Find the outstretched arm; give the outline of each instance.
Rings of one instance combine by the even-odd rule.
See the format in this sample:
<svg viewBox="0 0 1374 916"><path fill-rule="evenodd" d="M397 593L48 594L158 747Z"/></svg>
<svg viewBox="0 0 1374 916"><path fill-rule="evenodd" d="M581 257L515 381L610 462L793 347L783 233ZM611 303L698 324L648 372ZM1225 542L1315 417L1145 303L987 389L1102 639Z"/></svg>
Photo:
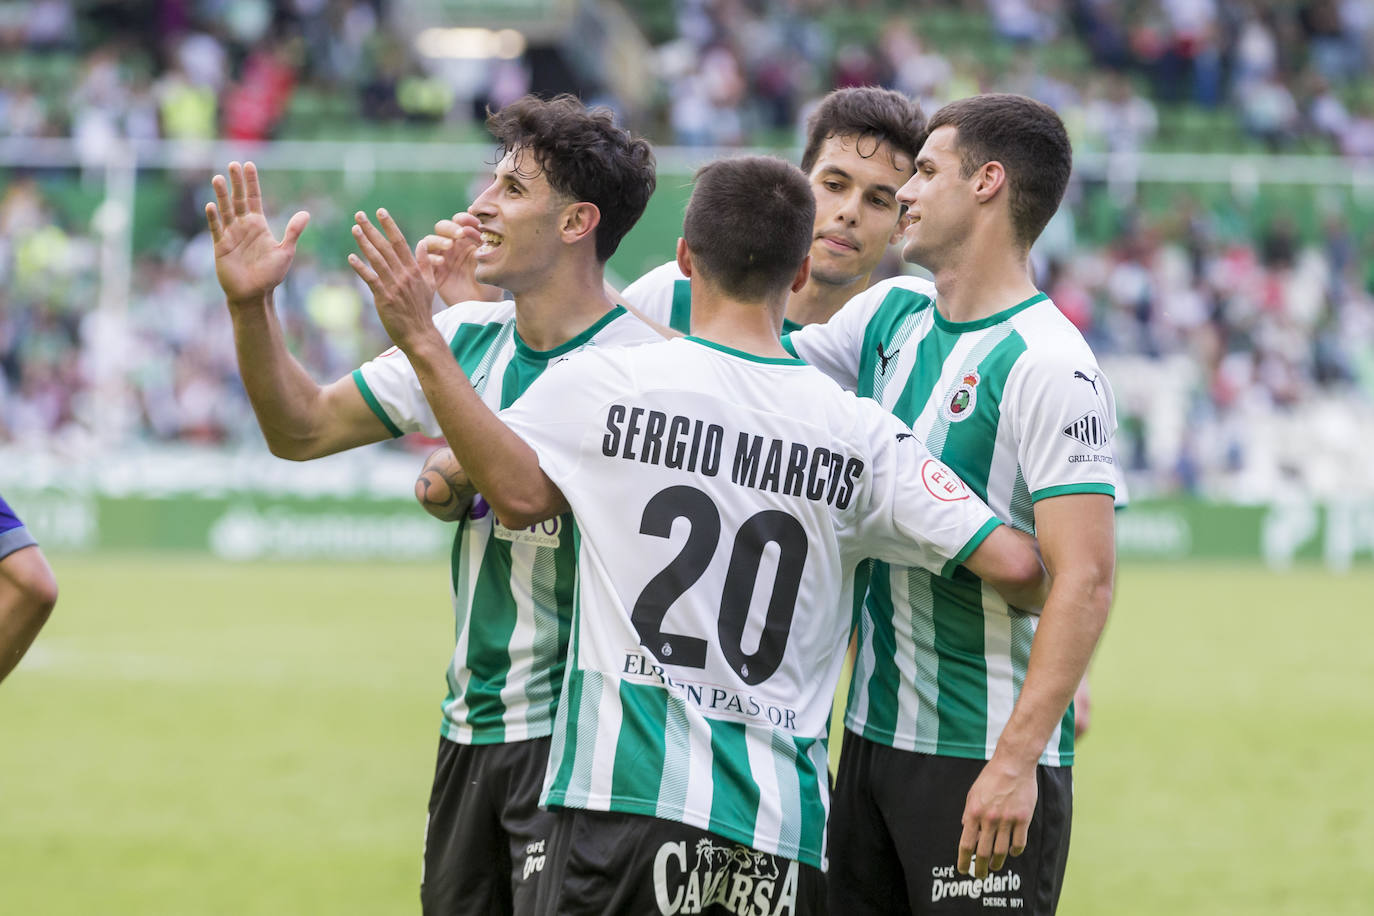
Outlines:
<svg viewBox="0 0 1374 916"><path fill-rule="evenodd" d="M301 461L390 437L386 428L369 409L351 379L346 377L324 387L316 383L287 349L273 302L274 290L283 281L294 258L297 241L310 219L304 210L292 216L279 243L273 235L265 218L257 169L253 163L229 163L229 180L217 174L211 182L217 200L206 205L206 217L213 240L217 279L224 291L234 330L237 361L246 392L271 452L280 457Z"/></svg>
<svg viewBox="0 0 1374 916"><path fill-rule="evenodd" d="M481 492L502 523L512 528L523 528L566 511L567 503L558 487L545 474L533 449L502 422L479 397L430 318L429 309L435 290L425 257L417 260L393 218L383 209L376 212L383 233L358 211L353 235L363 256L349 255L349 263L372 291L378 314L391 339L409 359L446 440L476 489Z"/></svg>
<svg viewBox="0 0 1374 916"><path fill-rule="evenodd" d="M35 544L14 551L0 560L0 682L15 668L49 617L57 599L57 583L44 555Z"/></svg>
<svg viewBox="0 0 1374 916"><path fill-rule="evenodd" d="M1096 494L1070 494L1043 499L1035 504L1036 531L1045 563L1053 579L1032 644L1024 685L992 756L968 793L957 859L959 871L981 877L1002 867L1008 853L1018 855L1024 850L1037 796L1036 768L1041 755L1079 685L1104 626L1112 598L1115 562L1113 503L1111 496Z"/></svg>

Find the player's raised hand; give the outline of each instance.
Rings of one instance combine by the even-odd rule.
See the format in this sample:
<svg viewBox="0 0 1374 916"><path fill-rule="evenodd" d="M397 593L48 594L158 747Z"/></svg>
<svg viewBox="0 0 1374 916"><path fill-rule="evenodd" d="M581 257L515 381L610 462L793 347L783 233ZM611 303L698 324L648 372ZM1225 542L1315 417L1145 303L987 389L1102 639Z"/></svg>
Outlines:
<svg viewBox="0 0 1374 916"><path fill-rule="evenodd" d="M372 291L378 316L392 341L405 352L421 341L438 335L432 320L432 305L434 294L433 273L424 239L417 247L419 259L412 252L402 232L385 208L377 210L377 218L381 228L375 227L362 211L357 211L352 234L362 256L349 254L349 264Z"/></svg>
<svg viewBox="0 0 1374 916"><path fill-rule="evenodd" d="M441 299L447 304L469 301L498 301L504 293L500 288L481 283L475 277L476 260L474 254L481 244L479 221L469 213L463 212L436 223L434 233L426 236L420 243L426 245L428 261L433 270L436 289ZM420 250L417 244L417 259Z"/></svg>
<svg viewBox="0 0 1374 916"><path fill-rule="evenodd" d="M1008 855L1020 855L1026 847L1029 827L1035 809L1038 792L1034 763L1027 768L1007 767L994 756L983 769L969 791L962 820L963 828L957 852L957 868L960 873L982 878L1002 868Z"/></svg>
<svg viewBox="0 0 1374 916"><path fill-rule="evenodd" d="M251 161L246 163L231 162L228 167L229 179L216 174L211 182L217 201L206 204L205 213L213 241L217 277L230 305L259 301L283 281L294 257L297 241L309 221L309 212L299 211L290 218L280 242L273 236L264 214L261 191L256 166Z"/></svg>

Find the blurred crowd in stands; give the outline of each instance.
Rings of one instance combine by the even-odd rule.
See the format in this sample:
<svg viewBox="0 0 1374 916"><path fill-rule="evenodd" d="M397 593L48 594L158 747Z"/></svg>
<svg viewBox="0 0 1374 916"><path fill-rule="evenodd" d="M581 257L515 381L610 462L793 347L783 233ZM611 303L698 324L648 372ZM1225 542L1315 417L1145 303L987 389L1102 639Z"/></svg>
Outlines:
<svg viewBox="0 0 1374 916"><path fill-rule="evenodd" d="M1270 3L1253 0L970 0L959 2L826 4L818 0L678 0L667 19L645 0L626 4L655 45L651 63L659 82L648 103L629 104L591 78L583 94L616 105L630 125L664 143L687 146L794 145L810 104L831 87L881 83L921 99L929 113L947 100L989 90L1022 92L1048 102L1065 117L1078 151L1334 152L1352 158L1374 157L1374 85L1365 62L1374 32L1374 4L1353 0ZM1109 231L1087 232L1088 207L1102 189L1081 180L1034 255L1041 284L1093 344L1116 384L1124 424L1119 449L1138 491L1259 498L1291 482L1330 495L1348 485L1345 460L1364 461L1374 405L1374 254L1338 197L1323 206L1316 228L1179 196L1160 209L1124 207ZM72 137L93 158L121 138L290 138L291 113L303 97L334 99L339 122L473 122L480 105L540 86L522 61L493 62L477 94L419 91L438 77L406 40L387 28L388 4L374 0L146 0L126 3L0 2L0 137ZM101 310L102 236L96 221L65 217L34 173L0 172L0 440L84 446L98 436L117 440L252 444L259 438L237 376L231 333L199 215L207 175L183 176L173 241L135 252L127 306ZM335 379L386 345L369 304L349 270L303 253L277 303L293 348L318 379Z"/></svg>

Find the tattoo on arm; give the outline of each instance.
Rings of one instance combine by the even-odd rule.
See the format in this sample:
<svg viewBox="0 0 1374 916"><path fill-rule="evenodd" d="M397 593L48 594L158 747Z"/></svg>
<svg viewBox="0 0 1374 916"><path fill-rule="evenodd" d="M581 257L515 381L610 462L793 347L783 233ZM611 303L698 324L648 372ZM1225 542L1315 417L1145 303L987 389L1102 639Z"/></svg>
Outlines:
<svg viewBox="0 0 1374 916"><path fill-rule="evenodd" d="M415 486L416 499L429 514L444 521L458 521L468 512L476 491L448 448L441 448L429 456Z"/></svg>

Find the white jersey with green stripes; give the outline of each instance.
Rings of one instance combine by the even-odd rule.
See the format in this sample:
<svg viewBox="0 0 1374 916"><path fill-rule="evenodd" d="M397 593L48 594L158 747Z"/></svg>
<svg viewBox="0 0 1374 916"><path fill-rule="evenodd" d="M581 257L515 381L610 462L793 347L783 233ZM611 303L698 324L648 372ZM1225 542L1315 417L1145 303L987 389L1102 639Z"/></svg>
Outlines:
<svg viewBox="0 0 1374 916"><path fill-rule="evenodd" d="M1023 531L1034 532L1033 504L1041 498L1070 493L1115 494L1116 474L1111 440L1116 426L1114 400L1107 381L1082 336L1043 293L980 321L953 324L934 308L935 287L927 281L904 277L879 283L853 299L826 324L804 328L784 338L787 348L856 393L876 400L902 421L1007 523ZM990 759L1023 683L1038 618L1013 608L964 568L951 580L879 561L870 564L845 726L871 740L900 749L967 758ZM1073 759L1073 710L1070 706L1040 758L1044 765L1070 765Z"/></svg>
<svg viewBox="0 0 1374 916"><path fill-rule="evenodd" d="M691 298L690 281L683 274L674 260L651 270L625 288L622 294L624 300L652 321L686 334L691 332ZM782 328L784 334L803 326L784 317Z"/></svg>
<svg viewBox="0 0 1374 916"><path fill-rule="evenodd" d="M452 587L456 624L456 647L447 673L448 693L443 705L442 735L465 745L503 743L550 735L562 676L572 610L575 568L570 514L524 530L512 531L499 524L479 496L470 514L459 523L451 558ZM511 405L552 362L588 347L629 345L662 340L653 330L618 306L574 339L553 350L535 351L525 344L516 330L514 302L463 302L439 313L434 320L480 397L495 411ZM436 438L442 434L407 357L394 347L355 370L353 377L366 402L394 436L416 431Z"/></svg>
<svg viewBox="0 0 1374 916"><path fill-rule="evenodd" d="M993 514L878 405L855 397L798 360L758 358L691 337L641 347L589 352L550 369L502 418L537 451L541 465L568 498L576 522L578 594L566 677L543 800L550 805L641 814L691 824L749 846L824 868L827 807L827 724L853 613L842 605L860 560L875 555L932 571L953 571L998 524Z"/></svg>

